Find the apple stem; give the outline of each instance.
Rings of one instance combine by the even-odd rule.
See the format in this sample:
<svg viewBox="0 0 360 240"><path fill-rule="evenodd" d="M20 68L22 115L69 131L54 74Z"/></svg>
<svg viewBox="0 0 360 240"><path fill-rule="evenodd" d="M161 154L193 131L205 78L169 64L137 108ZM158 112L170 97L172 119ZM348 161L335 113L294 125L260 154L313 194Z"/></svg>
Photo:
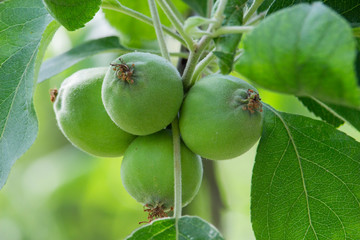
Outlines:
<svg viewBox="0 0 360 240"><path fill-rule="evenodd" d="M190 88L194 82L192 82L193 76L196 66L200 59L203 53L203 52L211 41L213 36L209 35L204 35L194 46L194 50L190 52L189 58L185 68L184 73L182 77L185 90L191 89ZM211 32L215 31L220 27L223 20L223 15L227 2L227 0L219 0L218 8L217 9L214 15L213 19L215 20L214 23L210 24L207 30L207 32Z"/></svg>
<svg viewBox="0 0 360 240"><path fill-rule="evenodd" d="M246 12L244 17L243 20L244 23L247 23L248 21L253 15L261 5L264 1L265 0L254 0L248 11Z"/></svg>
<svg viewBox="0 0 360 240"><path fill-rule="evenodd" d="M174 213L176 233L176 240L180 239L179 238L179 233L178 222L182 212L182 193L181 170L181 161L180 138L180 133L178 121L178 116L176 116L172 123L173 145L173 150L174 172ZM149 6L153 21L157 37L161 52L163 57L170 61L170 56L167 50L164 37L161 26L161 24L155 2L155 0L148 0Z"/></svg>
<svg viewBox="0 0 360 240"><path fill-rule="evenodd" d="M181 165L181 159L180 138L180 132L179 127L178 118L176 115L176 117L172 123L173 143L174 161L174 195L175 193L174 200L174 212L176 231L176 239L178 239L178 221L182 214L182 186Z"/></svg>
<svg viewBox="0 0 360 240"><path fill-rule="evenodd" d="M158 0L157 2L168 18L177 31L182 37L186 43L186 47L191 50L193 49L194 45L193 38L192 40L191 36L186 33L183 27L183 23L181 18L180 18L177 16L181 14L178 14L173 5L169 4L170 1L162 0Z"/></svg>
<svg viewBox="0 0 360 240"><path fill-rule="evenodd" d="M170 56L166 46L164 35L162 30L162 26L160 20L156 5L155 0L148 0L149 7L153 21L154 26L158 41L161 53L163 57L170 61Z"/></svg>
<svg viewBox="0 0 360 240"><path fill-rule="evenodd" d="M192 79L189 84L192 85L195 83L201 74L205 69L212 61L216 59L216 57L211 51L207 56L202 59L196 66L193 74Z"/></svg>
<svg viewBox="0 0 360 240"><path fill-rule="evenodd" d="M247 33L253 30L255 28L252 26L224 26L218 29L213 33L212 32L212 37L215 38L221 35L230 34L238 34Z"/></svg>

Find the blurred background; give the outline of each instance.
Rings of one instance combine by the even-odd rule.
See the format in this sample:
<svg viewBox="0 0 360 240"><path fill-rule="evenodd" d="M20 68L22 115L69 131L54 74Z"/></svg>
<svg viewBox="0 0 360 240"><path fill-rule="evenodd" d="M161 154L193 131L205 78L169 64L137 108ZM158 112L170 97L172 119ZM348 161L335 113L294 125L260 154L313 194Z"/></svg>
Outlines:
<svg viewBox="0 0 360 240"><path fill-rule="evenodd" d="M139 226L138 222L147 220L147 214L143 212L143 206L130 197L122 185L120 175L121 158L96 158L77 149L69 143L58 129L49 96L49 89L58 88L64 79L80 69L98 66L106 66L118 56L112 53L105 53L86 59L60 74L37 85L34 101L39 123L39 131L37 139L31 148L15 163L5 186L0 192L0 240L96 240L101 239L106 240L123 239ZM251 228L250 211L250 194L252 167L255 159L256 145L249 152L235 159L223 161L204 161L205 172L204 179L199 193L193 202L183 209L184 215L197 215L217 226L227 240L248 240L255 239ZM116 35L120 36L122 43L132 47L156 48L155 35L149 39L141 39L121 34L116 30L116 19L110 20L115 23L112 27L106 20L104 13L100 11L85 28L70 33L63 28L58 30L46 53L45 60L63 53L87 40ZM262 100L279 110L313 117L295 97L272 93L259 88ZM339 128L360 141L360 134L347 124ZM179 44L168 38L171 51L179 51ZM180 4L182 11L186 11L185 5ZM145 25L148 32L154 30ZM142 32L129 23L137 32Z"/></svg>

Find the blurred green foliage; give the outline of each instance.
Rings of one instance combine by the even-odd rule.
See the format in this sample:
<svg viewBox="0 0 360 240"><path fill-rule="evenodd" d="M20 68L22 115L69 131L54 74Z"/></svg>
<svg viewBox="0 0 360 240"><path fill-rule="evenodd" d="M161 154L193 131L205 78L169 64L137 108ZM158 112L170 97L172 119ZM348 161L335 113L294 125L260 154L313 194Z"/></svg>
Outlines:
<svg viewBox="0 0 360 240"><path fill-rule="evenodd" d="M126 47L154 49L158 48L157 38L155 32L154 28L150 27L149 25L131 17L115 11L113 10L103 9L106 18L113 27L118 30L121 38L121 44L125 45ZM119 2L124 5L124 6L135 10L150 17L151 16L147 0L120 0ZM179 0L175 0L173 3L181 13L189 12L189 8L187 6L183 1ZM166 16L164 12L159 8L159 13L162 24L170 27L170 23ZM107 0L111 3L116 2L116 0Z"/></svg>
<svg viewBox="0 0 360 240"><path fill-rule="evenodd" d="M117 56L109 53L95 56L79 63L62 73L38 85L35 94L35 106L39 121L39 133L35 143L26 154L17 161L13 168L7 183L0 193L0 240L96 240L101 239L106 240L123 239L139 226L138 222L146 220L147 215L143 211L143 207L130 197L122 185L120 177L121 158L103 159L92 157L78 150L69 143L58 129L49 96L49 89L59 87L63 79L80 69L95 66L106 66ZM221 214L219 227L225 238L231 240L254 239L250 221L250 187L252 168L256 151L256 145L250 151L234 160L222 161L215 162L216 176L224 206L211 206L211 201L210 189L214 187L205 179L198 195L192 203L183 210L184 214L197 215L211 222L217 222L212 217L212 209L219 209ZM104 17L100 14L84 28L74 32L66 32L62 29L57 33L46 54L46 58L52 57L63 52L76 45L81 44L84 40L113 35L114 31L105 22ZM282 111L304 114L313 117L301 104L296 98L265 91L258 88L263 101ZM339 128L360 141L360 134L348 125Z"/></svg>

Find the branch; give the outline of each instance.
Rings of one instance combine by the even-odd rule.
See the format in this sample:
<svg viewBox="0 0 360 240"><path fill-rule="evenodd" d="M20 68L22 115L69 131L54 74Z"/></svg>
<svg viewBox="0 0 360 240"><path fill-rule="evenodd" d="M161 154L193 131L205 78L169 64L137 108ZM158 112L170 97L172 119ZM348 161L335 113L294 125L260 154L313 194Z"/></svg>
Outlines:
<svg viewBox="0 0 360 240"><path fill-rule="evenodd" d="M263 2L265 0L254 0L253 4L251 5L249 9L245 14L243 21L244 23L248 23L247 22L257 10Z"/></svg>
<svg viewBox="0 0 360 240"><path fill-rule="evenodd" d="M190 88L192 83L192 77L197 64L203 52L206 48L212 39L212 35L204 35L195 46L194 51L191 51L189 56L188 63L184 71L184 73L182 77L184 85L184 86L186 90ZM214 15L215 22L211 24L208 28L207 32L212 32L220 27L223 19L223 13L225 9L227 2L227 0L219 0L219 4L217 10Z"/></svg>
<svg viewBox="0 0 360 240"><path fill-rule="evenodd" d="M190 85L192 85L196 82L200 75L204 70L216 57L211 51L210 53L197 64L193 74L192 79L190 83Z"/></svg>
<svg viewBox="0 0 360 240"><path fill-rule="evenodd" d="M149 7L152 17L154 25L155 30L157 37L160 49L163 57L170 61L170 56L167 49L163 33L162 28L162 27L157 9L156 5L155 0L148 0Z"/></svg>
<svg viewBox="0 0 360 240"><path fill-rule="evenodd" d="M221 35L230 34L239 34L246 33L254 29L254 27L250 26L224 26L215 31L212 35L213 38L217 37Z"/></svg>
<svg viewBox="0 0 360 240"><path fill-rule="evenodd" d="M185 41L186 43L187 48L191 51L193 48L194 43L193 40L184 30L182 22L178 18L169 5L166 0L157 0L157 1L164 12L172 24Z"/></svg>
<svg viewBox="0 0 360 240"><path fill-rule="evenodd" d="M118 2L116 6L113 4L106 1L103 1L102 6L103 9L111 10L119 12L134 18L152 26L153 26L153 22L152 19L145 15L141 13L129 8L124 6ZM182 45L186 46L186 43L182 37L175 33L170 28L163 25L161 25L162 28L166 33L174 38L179 41Z"/></svg>

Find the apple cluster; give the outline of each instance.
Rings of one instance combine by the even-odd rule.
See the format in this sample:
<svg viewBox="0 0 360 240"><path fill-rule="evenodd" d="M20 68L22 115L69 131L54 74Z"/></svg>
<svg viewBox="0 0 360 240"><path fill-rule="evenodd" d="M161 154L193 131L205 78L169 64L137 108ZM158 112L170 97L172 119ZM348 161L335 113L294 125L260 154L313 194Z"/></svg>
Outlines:
<svg viewBox="0 0 360 240"><path fill-rule="evenodd" d="M232 76L216 74L205 77L197 82L185 95L180 74L172 64L162 57L149 53L133 52L122 56L111 63L109 67L85 69L79 71L64 80L54 99L54 109L59 128L71 143L82 150L93 155L105 157L114 157L123 156L121 168L121 176L124 186L132 197L147 207L150 222L153 218L166 216L174 205L174 173L172 132L166 128L178 115L181 138L182 196L182 206L187 205L194 197L199 190L203 174L201 157L214 160L230 159L240 155L250 149L260 138L262 123L262 107L258 92L254 87L242 80Z"/></svg>

